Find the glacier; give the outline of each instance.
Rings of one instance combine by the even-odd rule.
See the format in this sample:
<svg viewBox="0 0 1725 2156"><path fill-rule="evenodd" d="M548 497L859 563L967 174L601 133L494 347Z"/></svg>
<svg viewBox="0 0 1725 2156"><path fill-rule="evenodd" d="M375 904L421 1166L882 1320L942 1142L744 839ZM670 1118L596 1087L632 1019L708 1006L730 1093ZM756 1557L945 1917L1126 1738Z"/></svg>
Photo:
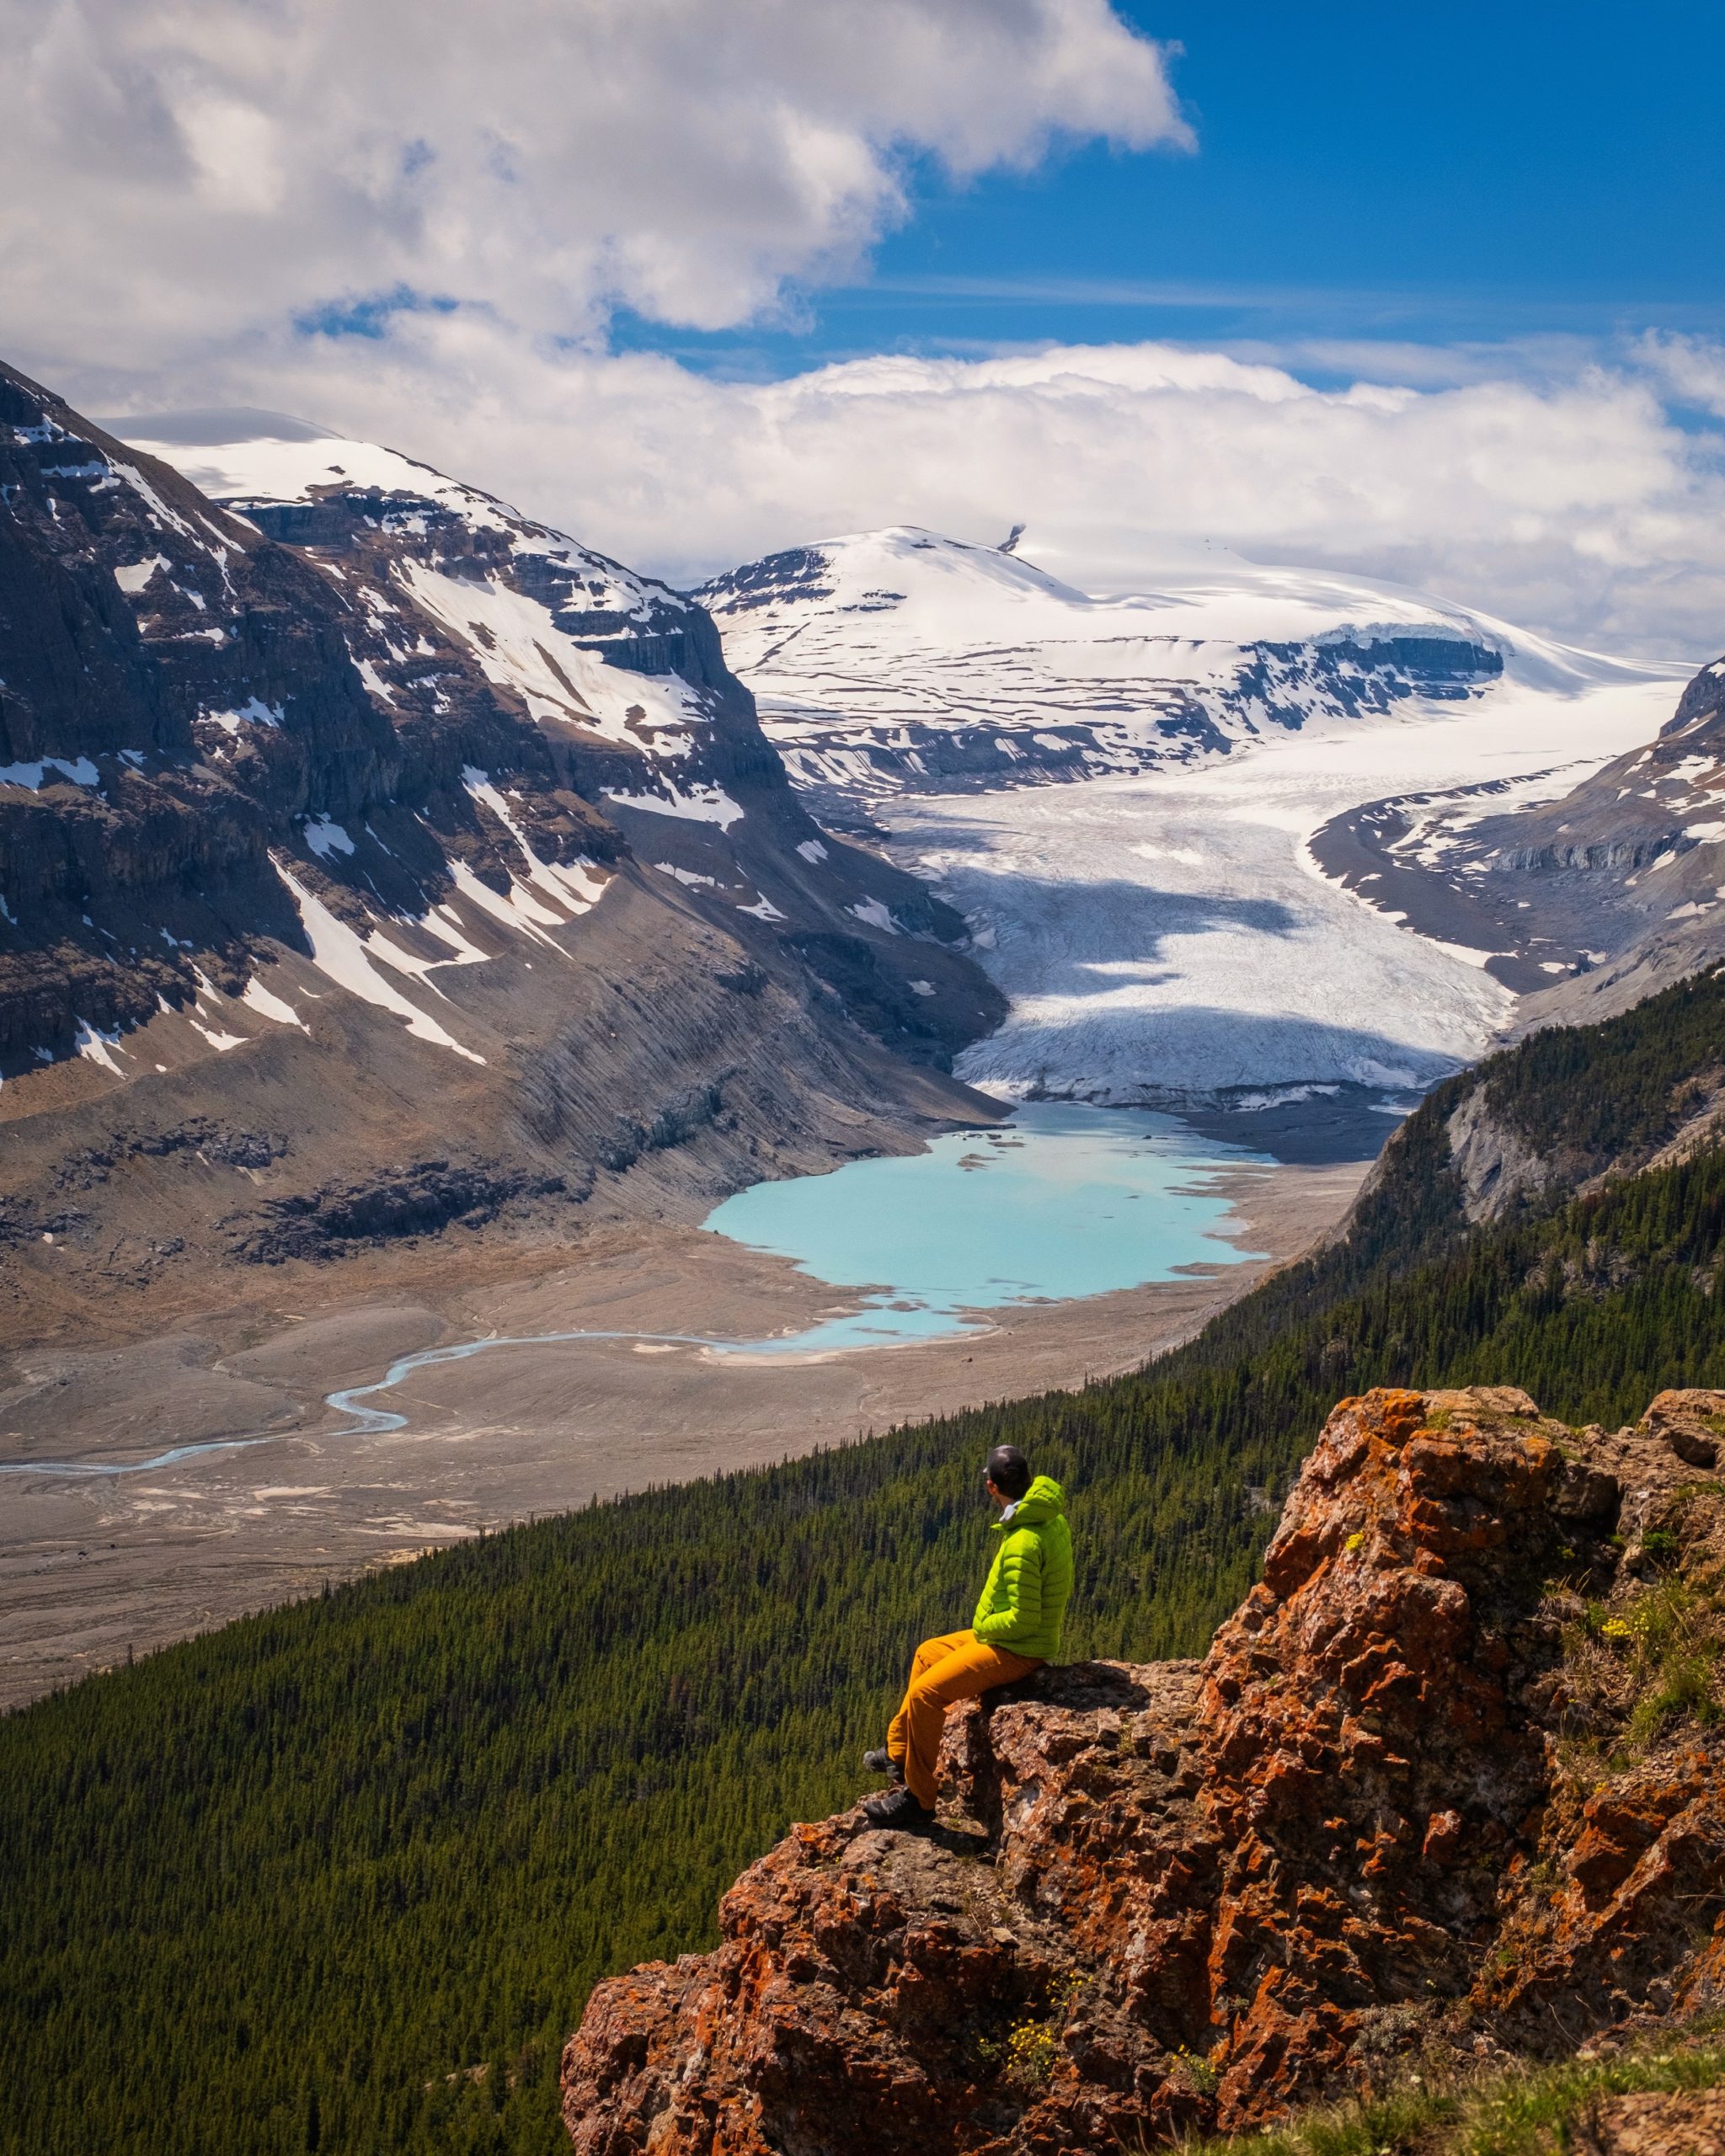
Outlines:
<svg viewBox="0 0 1725 2156"><path fill-rule="evenodd" d="M1024 558L904 527L794 549L713 579L701 590L793 777L829 823L851 822L964 912L981 961L1010 1002L1004 1024L961 1055L955 1075L996 1096L1157 1106L1264 1105L1312 1086L1362 1087L1391 1104L1478 1054L1509 1020L1516 998L1485 967L1493 953L1440 940L1322 873L1309 841L1330 819L1380 797L1512 788L1519 799L1554 798L1658 728L1688 664L1630 662L1555 643L1485 614L1372 579L1217 559L1172 573L1138 596L1095 599L1048 576Z"/></svg>

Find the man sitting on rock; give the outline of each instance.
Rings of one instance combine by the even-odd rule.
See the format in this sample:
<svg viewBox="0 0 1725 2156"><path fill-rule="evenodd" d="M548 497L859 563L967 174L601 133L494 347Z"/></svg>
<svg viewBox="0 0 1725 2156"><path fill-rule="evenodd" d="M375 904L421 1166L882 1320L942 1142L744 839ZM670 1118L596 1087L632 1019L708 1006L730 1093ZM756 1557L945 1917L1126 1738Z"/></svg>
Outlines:
<svg viewBox="0 0 1725 2156"><path fill-rule="evenodd" d="M1001 1539L969 1630L927 1640L916 1651L904 1702L889 1730L885 1748L865 1753L864 1766L888 1775L891 1787L863 1804L864 1814L877 1825L912 1829L932 1823L936 1791L935 1769L947 1708L1027 1675L1055 1654L1074 1575L1071 1538L1060 1485L1044 1476L1033 1479L1028 1464L1018 1449L1003 1444L990 1453L984 1472L988 1495L1003 1510L991 1530Z"/></svg>

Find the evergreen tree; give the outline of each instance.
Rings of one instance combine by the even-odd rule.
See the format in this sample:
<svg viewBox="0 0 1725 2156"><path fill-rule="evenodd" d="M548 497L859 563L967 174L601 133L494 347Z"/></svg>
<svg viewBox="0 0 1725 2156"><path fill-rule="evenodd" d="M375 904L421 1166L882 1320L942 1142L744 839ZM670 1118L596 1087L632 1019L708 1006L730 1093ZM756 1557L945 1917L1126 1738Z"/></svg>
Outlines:
<svg viewBox="0 0 1725 2156"><path fill-rule="evenodd" d="M987 1552L975 1470L990 1446L1013 1442L1070 1486L1081 1568L1067 1652L1141 1659L1196 1652L1247 1588L1289 1482L1337 1396L1379 1384L1517 1383L1571 1422L1632 1417L1663 1386L1725 1384L1725 1154L1710 1150L1490 1229L1467 1230L1442 1134L1460 1081L1412 1117L1346 1242L1274 1277L1175 1353L1110 1382L948 1417L810 1458L618 1501L483 1539L194 1639L0 1719L0 2149L8 2156L555 2155L558 2051L595 1980L636 1961L710 1944L718 1896L796 1817L820 1817L855 1798L855 1755L879 1736L916 1639L963 1623ZM1719 979L1710 976L1599 1028L1537 1038L1486 1067L1496 1113L1582 1160L1650 1154L1689 1110L1725 1038Z"/></svg>

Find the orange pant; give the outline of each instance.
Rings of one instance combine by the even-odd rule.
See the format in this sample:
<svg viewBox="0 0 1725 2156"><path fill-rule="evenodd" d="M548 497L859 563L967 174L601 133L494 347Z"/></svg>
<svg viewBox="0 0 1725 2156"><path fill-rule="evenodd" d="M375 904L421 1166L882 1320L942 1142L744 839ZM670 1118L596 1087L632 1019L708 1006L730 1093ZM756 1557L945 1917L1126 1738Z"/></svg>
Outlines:
<svg viewBox="0 0 1725 2156"><path fill-rule="evenodd" d="M901 1764L910 1790L926 1806L933 1809L936 1794L935 1769L947 1708L1027 1675L1040 1662L986 1645L969 1630L924 1641L916 1651L904 1702L890 1726L886 1746L890 1757Z"/></svg>

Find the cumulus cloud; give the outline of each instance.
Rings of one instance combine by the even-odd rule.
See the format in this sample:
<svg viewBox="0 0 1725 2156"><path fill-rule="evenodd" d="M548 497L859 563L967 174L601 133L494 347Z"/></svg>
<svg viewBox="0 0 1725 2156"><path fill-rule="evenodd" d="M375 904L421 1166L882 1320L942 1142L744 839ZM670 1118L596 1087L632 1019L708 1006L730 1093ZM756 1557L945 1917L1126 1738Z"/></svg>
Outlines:
<svg viewBox="0 0 1725 2156"><path fill-rule="evenodd" d="M743 321L772 302L785 280L841 273L906 211L905 160L929 156L960 177L1035 162L1062 135L1138 148L1188 141L1158 46L1133 33L1102 0L0 0L0 182L8 205L0 256L10 340L38 363L87 364L120 332L130 365L166 366L341 310L424 305L480 308L530 338L590 338L618 302L669 322L712 328Z"/></svg>
<svg viewBox="0 0 1725 2156"><path fill-rule="evenodd" d="M608 352L604 333L617 307L708 329L757 318L799 284L848 274L909 207L919 159L961 176L1035 163L1061 136L1138 148L1189 143L1161 49L1132 32L1105 0L0 0L0 270L8 354L98 412L238 403L300 412L437 463L640 565L683 581L763 552L857 527L911 521L987 542L1027 521L1026 552L1089 589L1125 589L1207 547L1392 577L1601 648L1710 655L1725 643L1725 483L1716 417L1725 417L1725 350L1705 339L1654 335L1604 353L1570 338L1438 348L1339 339L1207 353L1157 343L855 361L765 384L720 382L658 355Z"/></svg>
<svg viewBox="0 0 1725 2156"><path fill-rule="evenodd" d="M480 313L404 318L383 339L328 339L256 356L243 375L209 382L211 398L248 397L378 438L494 490L629 561L681 581L785 546L884 524L914 523L991 543L1025 520L1024 553L1085 589L1128 590L1217 547L1258 560L1341 568L1410 584L1599 648L1700 658L1725 647L1725 478L1719 433L1671 417L1667 375L1633 346L1607 364L1580 351L1527 371L1513 350L1490 372L1474 353L1461 381L1397 353L1393 380L1315 388L1284 365L1162 344L1065 348L978 360L876 357L763 384L715 382L660 355L559 354L510 336ZM1725 375L1725 350L1690 344L1683 356L1690 392Z"/></svg>
<svg viewBox="0 0 1725 2156"><path fill-rule="evenodd" d="M1669 333L1649 332L1638 341L1637 355L1654 376L1662 382L1674 401L1725 419L1725 348L1709 339Z"/></svg>

